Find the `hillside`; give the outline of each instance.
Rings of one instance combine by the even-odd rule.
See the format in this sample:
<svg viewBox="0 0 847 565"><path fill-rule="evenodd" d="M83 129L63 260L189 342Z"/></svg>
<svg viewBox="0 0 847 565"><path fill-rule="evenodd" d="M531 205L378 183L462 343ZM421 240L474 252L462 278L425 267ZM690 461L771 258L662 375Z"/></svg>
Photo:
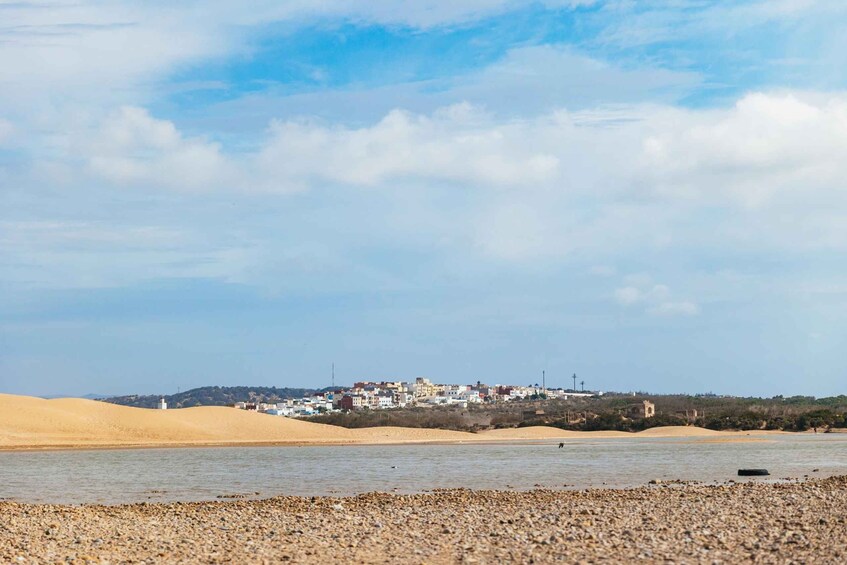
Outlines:
<svg viewBox="0 0 847 565"><path fill-rule="evenodd" d="M239 402L261 402L272 403L291 398L300 398L325 389L261 387L262 386L240 386L232 387L208 386L193 389L164 397L170 408L183 408L199 406L225 406ZM128 395L98 399L109 403L140 408L155 408L161 395Z"/></svg>

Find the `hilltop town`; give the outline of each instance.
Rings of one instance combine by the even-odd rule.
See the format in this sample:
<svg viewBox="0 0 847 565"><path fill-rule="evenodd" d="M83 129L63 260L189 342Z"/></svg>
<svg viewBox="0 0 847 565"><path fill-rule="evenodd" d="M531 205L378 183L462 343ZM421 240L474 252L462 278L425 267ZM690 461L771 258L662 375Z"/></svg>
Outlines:
<svg viewBox="0 0 847 565"><path fill-rule="evenodd" d="M234 407L247 410L254 410L273 415L297 417L328 413L364 410L378 410L413 407L454 406L465 408L473 404L530 400L581 398L602 396L602 392L568 390L560 388L548 388L537 384L528 386L508 385L490 385L479 383L466 385L433 383L429 378L417 377L413 382L399 381L381 382L363 381L354 383L352 387L318 391L301 398L290 398L273 403L244 401L233 403Z"/></svg>
<svg viewBox="0 0 847 565"><path fill-rule="evenodd" d="M547 387L542 384L514 385L474 383L470 384L440 384L422 376L411 381L361 381L349 386L329 387L322 389L260 387L203 387L166 396L126 396L102 399L107 402L135 407L168 409L198 406L226 406L278 416L284 416L351 428L391 426L477 431L494 428L545 425L580 431L604 430L637 431L652 427L674 425L694 425L717 430L766 429L794 431L847 427L847 397L814 398L805 396L762 398L748 398L710 394L684 395L608 392Z"/></svg>

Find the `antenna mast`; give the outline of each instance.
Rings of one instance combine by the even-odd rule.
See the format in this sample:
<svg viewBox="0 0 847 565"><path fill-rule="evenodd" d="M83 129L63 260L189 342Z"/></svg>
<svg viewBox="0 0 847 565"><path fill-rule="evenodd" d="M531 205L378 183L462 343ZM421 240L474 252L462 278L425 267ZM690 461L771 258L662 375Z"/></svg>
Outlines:
<svg viewBox="0 0 847 565"><path fill-rule="evenodd" d="M332 370L331 385L334 390L335 387L335 380L334 365L334 361L332 364Z"/></svg>
<svg viewBox="0 0 847 565"><path fill-rule="evenodd" d="M546 394L546 371L544 370L542 370L542 392Z"/></svg>
<svg viewBox="0 0 847 565"><path fill-rule="evenodd" d="M573 381L573 391L576 392L576 379L577 377L575 373L574 373L572 377Z"/></svg>

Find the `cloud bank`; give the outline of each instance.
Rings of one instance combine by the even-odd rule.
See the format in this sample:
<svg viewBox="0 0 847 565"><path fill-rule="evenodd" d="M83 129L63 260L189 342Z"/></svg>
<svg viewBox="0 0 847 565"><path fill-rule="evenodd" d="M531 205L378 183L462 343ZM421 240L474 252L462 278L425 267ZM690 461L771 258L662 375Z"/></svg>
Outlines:
<svg viewBox="0 0 847 565"><path fill-rule="evenodd" d="M741 363L785 374L819 366L833 387L843 375L844 256L847 251L847 102L843 3L821 0L735 3L582 1L328 2L186 3L177 5L85 2L17 3L0 6L0 289L9 372L22 382L41 367L64 367L82 351L97 359L114 350L113 361L76 363L79 375L121 373L127 351L139 354L139 376L172 372L185 351L222 351L209 357L211 374L242 370L261 351L275 351L284 334L287 359L258 365L287 367L309 341L316 364L333 348L409 368L454 354L498 373L522 374L528 365L583 364L608 375L663 373L675 385L693 357L703 360L702 375L727 374L736 384ZM165 318L176 310L190 329L171 322L137 324L152 311ZM704 348L729 352L725 361L703 355ZM188 371L200 355L180 365Z"/></svg>

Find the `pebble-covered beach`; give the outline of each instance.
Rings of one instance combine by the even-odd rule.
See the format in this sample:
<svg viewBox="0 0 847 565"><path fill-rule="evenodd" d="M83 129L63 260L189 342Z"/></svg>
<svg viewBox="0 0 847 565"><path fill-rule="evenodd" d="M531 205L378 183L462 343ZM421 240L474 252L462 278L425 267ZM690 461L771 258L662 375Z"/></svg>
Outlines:
<svg viewBox="0 0 847 565"><path fill-rule="evenodd" d="M709 563L843 563L847 562L847 476L790 483L742 483L713 486L661 484L626 490L504 492L452 490L412 495L368 494L345 498L313 498L283 497L261 500L109 506L58 506L0 502L0 562L5 563L330 563L337 562L374 563L616 562Z"/></svg>

